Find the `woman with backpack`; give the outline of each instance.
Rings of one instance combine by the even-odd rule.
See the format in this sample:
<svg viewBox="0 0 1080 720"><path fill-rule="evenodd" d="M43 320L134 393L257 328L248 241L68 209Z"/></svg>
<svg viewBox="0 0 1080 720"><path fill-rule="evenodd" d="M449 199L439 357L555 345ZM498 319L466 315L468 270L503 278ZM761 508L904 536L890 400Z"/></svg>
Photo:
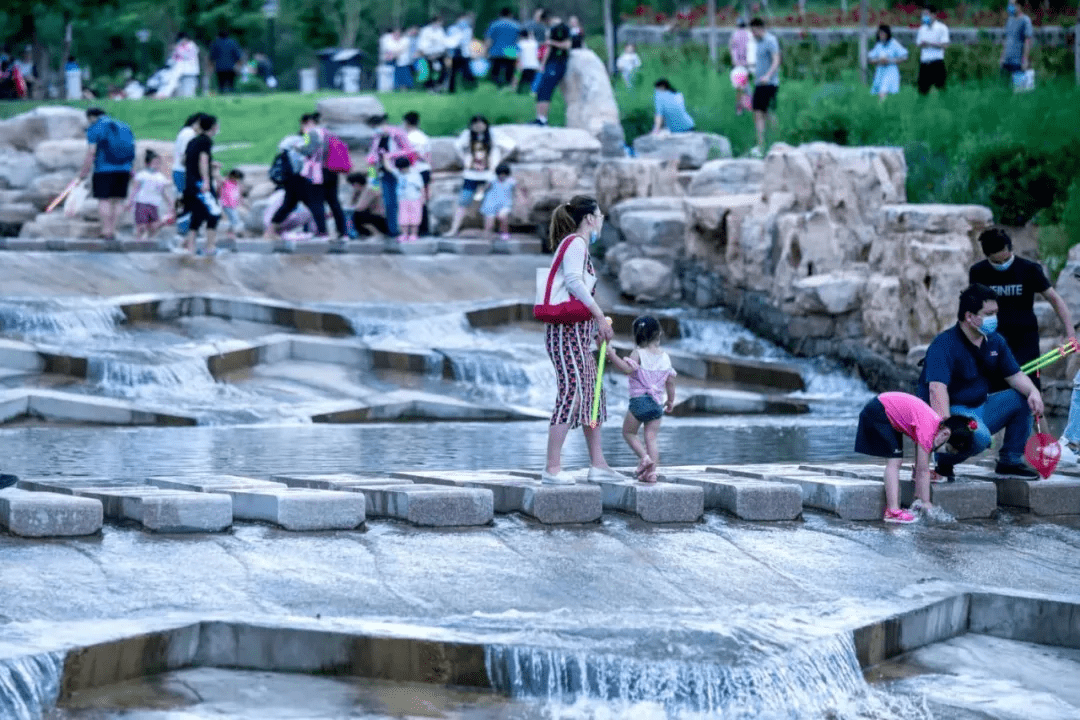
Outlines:
<svg viewBox="0 0 1080 720"><path fill-rule="evenodd" d="M334 220L337 233L337 240L341 241L347 238L347 228L345 215L339 197L340 177L349 173L353 169L347 146L341 139L327 130L321 123L321 114L317 112L311 115L317 128L323 135L326 145L326 150L323 167L323 186L326 203L329 207Z"/></svg>
<svg viewBox="0 0 1080 720"><path fill-rule="evenodd" d="M280 225L301 201L309 208L316 224L317 232L316 239L326 239L326 232L323 164L326 154L326 142L324 134L318 127L316 113L301 116L300 132L302 139L297 145L284 150L290 160L290 171L284 179L285 199L282 205L273 216L265 234L268 239L280 239Z"/></svg>

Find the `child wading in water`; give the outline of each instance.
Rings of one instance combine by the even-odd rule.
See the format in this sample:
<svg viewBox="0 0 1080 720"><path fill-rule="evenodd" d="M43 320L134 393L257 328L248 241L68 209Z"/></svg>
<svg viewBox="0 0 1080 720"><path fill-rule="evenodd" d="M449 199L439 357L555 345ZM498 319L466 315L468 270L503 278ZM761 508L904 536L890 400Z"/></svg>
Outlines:
<svg viewBox="0 0 1080 720"><path fill-rule="evenodd" d="M884 473L886 498L885 523L911 523L916 519L912 512L900 509L899 494L899 473L903 459L902 438L905 434L915 442L916 448L914 480L916 497L925 512L931 510L929 460L930 454L949 444L953 453L964 453L970 449L976 424L973 419L957 414L944 420L927 404L915 396L899 392L886 392L869 401L860 414L854 449L859 453L888 459Z"/></svg>
<svg viewBox="0 0 1080 720"><path fill-rule="evenodd" d="M628 444L640 459L636 474L641 482L656 483L659 455L657 437L663 414L672 410L675 398L675 372L667 353L660 348L662 333L660 324L656 318L647 315L636 318L632 326L636 347L626 359L620 358L609 344L607 352L608 360L623 372L629 375L629 411L624 420L623 435ZM644 444L638 436L638 431L644 424Z"/></svg>
<svg viewBox="0 0 1080 720"><path fill-rule="evenodd" d="M125 206L125 212L134 204L135 239L152 238L165 223L160 217L160 206L171 207L173 202L169 195L170 182L161 171L161 157L152 150L147 150L144 159L144 169L136 174L131 191L131 195Z"/></svg>
<svg viewBox="0 0 1080 720"><path fill-rule="evenodd" d="M501 163L495 168L496 180L492 182L487 190L481 205L481 213L484 217L484 230L486 236L491 236L497 218L502 240L509 240L509 217L513 208L515 192L525 195L525 189L517 186L516 180L511 177L511 170L509 164Z"/></svg>
<svg viewBox="0 0 1080 720"><path fill-rule="evenodd" d="M422 175L407 157L401 156L392 161L388 155L384 157L384 168L397 178L398 215L397 220L401 233L399 242L415 242L418 238L418 230L422 220L425 191Z"/></svg>

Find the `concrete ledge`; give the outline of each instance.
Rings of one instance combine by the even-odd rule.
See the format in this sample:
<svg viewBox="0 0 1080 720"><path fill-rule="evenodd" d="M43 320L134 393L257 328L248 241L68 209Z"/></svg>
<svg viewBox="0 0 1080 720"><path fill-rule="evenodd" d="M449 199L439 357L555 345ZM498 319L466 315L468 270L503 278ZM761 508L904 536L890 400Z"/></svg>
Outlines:
<svg viewBox="0 0 1080 720"><path fill-rule="evenodd" d="M673 469L662 472L661 478L669 482L701 488L704 494L704 509L721 509L741 519L757 521L777 521L797 519L802 513L802 489L796 485L734 477L708 472L683 472Z"/></svg>
<svg viewBox="0 0 1080 720"><path fill-rule="evenodd" d="M435 255L439 250L439 239L432 237L420 238L412 242L405 243L395 241L391 239L387 241L384 247L384 252L391 254L398 254L414 256L419 255Z"/></svg>
<svg viewBox="0 0 1080 720"><path fill-rule="evenodd" d="M1025 510L1037 515L1047 516L1080 514L1080 478L1062 474L1052 475L1049 479L1029 480L999 475L991 469L968 463L956 466L957 476L992 482L997 488L997 505Z"/></svg>
<svg viewBox="0 0 1080 720"><path fill-rule="evenodd" d="M777 363L770 363L717 356L705 356L686 353L668 351L673 367L679 372L688 376L713 382L729 383L776 389L786 391L798 391L805 390L805 383L800 372L794 368Z"/></svg>
<svg viewBox="0 0 1080 720"><path fill-rule="evenodd" d="M514 255L527 254L540 254L543 250L543 245L541 240L535 237L529 236L513 236L508 240L504 240L500 238L496 238L492 243L492 252L498 254L510 254Z"/></svg>
<svg viewBox="0 0 1080 720"><path fill-rule="evenodd" d="M371 486L355 486L354 491L363 493L367 500L367 514L372 517L386 517L404 521L418 526L437 527L487 525L493 521L494 509L493 495L489 490L449 487L434 485L411 484L407 485Z"/></svg>
<svg viewBox="0 0 1080 720"><path fill-rule="evenodd" d="M801 489L803 506L827 511L849 520L882 520L885 506L884 484L878 481L825 475L821 473L802 470L799 465L748 465L709 467L709 471L727 474L732 476L798 485Z"/></svg>
<svg viewBox="0 0 1080 720"><path fill-rule="evenodd" d="M376 486L380 487L395 484L408 485L413 484L413 480L393 478L382 476L366 476L344 473L335 474L303 474L299 475L287 474L276 475L272 476L272 480L286 484L290 487L312 489L349 491L359 487L370 486Z"/></svg>
<svg viewBox="0 0 1080 720"><path fill-rule="evenodd" d="M0 391L0 423L4 423L19 417L27 415L29 410L29 395L26 391L17 389Z"/></svg>
<svg viewBox="0 0 1080 720"><path fill-rule="evenodd" d="M1035 597L1013 596L985 593L972 593L968 630L998 637L1048 645L1080 649L1080 603Z"/></svg>
<svg viewBox="0 0 1080 720"><path fill-rule="evenodd" d="M930 487L931 493L931 502L940 507L958 520L985 518L991 517L997 509L997 489L987 482L966 480L962 478L952 483L932 483ZM870 480L883 478L883 466L861 465L803 465L804 470L832 476L857 478ZM915 483L910 478L911 466L901 468L900 493L901 505L910 505L915 499Z"/></svg>
<svg viewBox="0 0 1080 720"><path fill-rule="evenodd" d="M140 410L130 404L120 400L42 389L34 389L28 393L27 414L51 421L93 423L111 425L147 425L192 426L197 424L196 419L186 416Z"/></svg>
<svg viewBox="0 0 1080 720"><path fill-rule="evenodd" d="M967 632L970 598L965 594L959 594L879 621L853 630L853 637L857 656L861 667L866 668L915 649L960 635Z"/></svg>
<svg viewBox="0 0 1080 720"><path fill-rule="evenodd" d="M684 398L675 405L671 414L675 416L749 414L804 414L809 412L809 405L803 401L738 390L714 390L695 393Z"/></svg>
<svg viewBox="0 0 1080 720"><path fill-rule="evenodd" d="M156 477L148 479L149 484L159 487L229 495L232 500L233 519L270 523L292 531L352 530L365 523L365 497L351 493L312 489L291 488L284 484L237 476L224 476L192 480Z"/></svg>
<svg viewBox="0 0 1080 720"><path fill-rule="evenodd" d="M493 253L493 244L491 240L459 238L440 238L438 242L438 252L463 255L484 255Z"/></svg>
<svg viewBox="0 0 1080 720"><path fill-rule="evenodd" d="M14 488L0 490L0 528L20 537L66 537L90 535L100 531L103 520L103 505L97 500L43 492L31 492Z"/></svg>
<svg viewBox="0 0 1080 720"><path fill-rule="evenodd" d="M45 361L33 345L26 343L4 339L0 339L0 367L8 368L30 372L42 372L45 367Z"/></svg>
<svg viewBox="0 0 1080 720"><path fill-rule="evenodd" d="M704 491L699 487L661 483L653 484L631 483L600 483L604 508L633 514L648 522L657 523L675 523L696 522L702 518L704 511Z"/></svg>
<svg viewBox="0 0 1080 720"><path fill-rule="evenodd" d="M568 486L547 485L508 473L491 472L418 471L414 472L395 472L393 476L425 483L484 489L492 492L495 513L521 513L546 524L574 524L595 522L601 518L603 509L601 489L597 486L580 484Z"/></svg>

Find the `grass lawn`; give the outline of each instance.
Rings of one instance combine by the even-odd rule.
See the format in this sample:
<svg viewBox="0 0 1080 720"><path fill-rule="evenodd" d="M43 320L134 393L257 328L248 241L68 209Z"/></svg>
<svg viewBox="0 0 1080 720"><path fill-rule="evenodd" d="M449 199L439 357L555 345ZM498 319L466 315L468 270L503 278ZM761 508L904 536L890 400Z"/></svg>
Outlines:
<svg viewBox="0 0 1080 720"><path fill-rule="evenodd" d="M314 110L319 99L342 95L338 93L301 94L297 93L277 93L261 95L240 95L160 100L71 102L54 103L80 107L96 104L106 109L109 114L130 124L137 138L146 139L173 140L185 119L194 112L202 111L217 115L221 129L214 143L218 145L236 145L215 152L215 156L227 166L232 163L270 163L275 155L277 145L285 135L296 132L300 115ZM392 121L397 123L405 112L414 111L420 113L422 127L431 135L457 135L475 113L485 114L493 124L530 121L534 116L534 102L531 96L498 91L490 85L482 85L476 90L450 95L415 92L378 94ZM44 103L0 102L0 118L11 117ZM559 96L552 105L551 122L561 126L565 116L565 105Z"/></svg>

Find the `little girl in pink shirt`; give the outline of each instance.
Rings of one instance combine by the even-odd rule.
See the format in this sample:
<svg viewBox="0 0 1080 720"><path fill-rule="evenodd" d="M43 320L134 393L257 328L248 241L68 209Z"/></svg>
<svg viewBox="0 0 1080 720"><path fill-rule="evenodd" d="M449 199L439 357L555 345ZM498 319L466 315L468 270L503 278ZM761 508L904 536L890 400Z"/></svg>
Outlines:
<svg viewBox="0 0 1080 720"><path fill-rule="evenodd" d="M610 362L629 376L629 410L623 423L623 437L640 459L636 474L641 482L656 483L659 457L657 438L661 420L665 412L670 413L674 405L676 373L666 352L660 349L661 327L655 317L645 315L635 319L632 328L637 348L625 359L619 357L609 344L606 354ZM638 431L644 424L644 444L638 436Z"/></svg>
<svg viewBox="0 0 1080 720"><path fill-rule="evenodd" d="M915 443L915 493L925 510L931 510L929 463L930 454L948 443L954 452L965 452L970 448L976 423L971 418L955 415L943 420L927 403L912 395L899 392L886 392L869 401L860 414L854 449L859 453L887 459L884 475L886 498L885 523L912 523L916 518L912 513L899 507L899 473L903 458L902 437L906 435Z"/></svg>

